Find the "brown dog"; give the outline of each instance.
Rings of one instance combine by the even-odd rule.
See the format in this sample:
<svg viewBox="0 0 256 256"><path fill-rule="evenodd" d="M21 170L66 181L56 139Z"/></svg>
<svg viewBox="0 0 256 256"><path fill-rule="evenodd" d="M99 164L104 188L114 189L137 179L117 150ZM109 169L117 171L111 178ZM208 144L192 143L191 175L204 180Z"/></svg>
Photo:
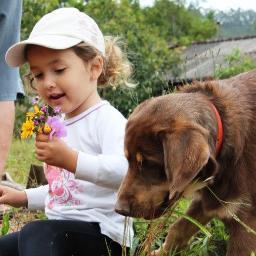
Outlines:
<svg viewBox="0 0 256 256"><path fill-rule="evenodd" d="M195 197L186 214L204 224L210 221L213 217L217 217L224 222L230 234L230 239L227 250L227 256L246 256L256 249L256 123L255 119L256 109L256 70L221 81L197 82L192 85L185 86L178 92L146 100L136 108L129 118L126 129L125 144L126 155L129 162L129 170L120 188L116 209L118 213L129 216L149 219L158 217L165 211L167 206L171 206L182 196L193 193ZM197 231L197 227L186 220L181 218L171 226L163 247L167 253L172 247L184 247L192 235ZM250 232L241 223L251 228L255 232ZM234 215L240 219L240 223L234 219Z"/></svg>

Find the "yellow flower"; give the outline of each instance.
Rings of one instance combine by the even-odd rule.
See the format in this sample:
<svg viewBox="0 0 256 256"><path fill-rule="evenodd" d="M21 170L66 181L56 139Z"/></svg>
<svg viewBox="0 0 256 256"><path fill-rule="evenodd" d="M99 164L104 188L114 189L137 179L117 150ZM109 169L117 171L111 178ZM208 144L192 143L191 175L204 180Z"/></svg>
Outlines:
<svg viewBox="0 0 256 256"><path fill-rule="evenodd" d="M27 112L26 115L27 118L32 119L34 118L35 114L34 112Z"/></svg>
<svg viewBox="0 0 256 256"><path fill-rule="evenodd" d="M25 139L33 135L33 131L35 127L34 124L34 122L32 120L28 119L27 118L26 123L25 121L22 125L21 134L21 139Z"/></svg>
<svg viewBox="0 0 256 256"><path fill-rule="evenodd" d="M34 115L39 115L39 116L44 114L40 109L38 105L34 105L34 113L35 111Z"/></svg>
<svg viewBox="0 0 256 256"><path fill-rule="evenodd" d="M42 127L39 127L37 131L38 134L42 134L43 132L43 131Z"/></svg>
<svg viewBox="0 0 256 256"><path fill-rule="evenodd" d="M52 129L51 128L48 124L45 124L43 128L43 133L45 134L49 134L50 133Z"/></svg>

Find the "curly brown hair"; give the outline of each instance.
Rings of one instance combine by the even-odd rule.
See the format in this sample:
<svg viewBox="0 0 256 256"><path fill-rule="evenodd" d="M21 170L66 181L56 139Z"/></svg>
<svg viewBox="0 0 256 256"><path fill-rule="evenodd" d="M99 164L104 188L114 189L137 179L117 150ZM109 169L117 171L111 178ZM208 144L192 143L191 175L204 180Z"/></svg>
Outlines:
<svg viewBox="0 0 256 256"><path fill-rule="evenodd" d="M101 55L103 58L103 70L98 80L98 86L104 87L105 86L109 86L116 87L121 84L128 85L132 85L130 79L132 72L132 66L127 57L127 55L121 48L122 43L119 37L106 36L105 39L105 47L106 53L104 58L98 50L91 46L85 43L81 43L73 47L74 50L78 57L82 58L86 62L92 59L98 55Z"/></svg>

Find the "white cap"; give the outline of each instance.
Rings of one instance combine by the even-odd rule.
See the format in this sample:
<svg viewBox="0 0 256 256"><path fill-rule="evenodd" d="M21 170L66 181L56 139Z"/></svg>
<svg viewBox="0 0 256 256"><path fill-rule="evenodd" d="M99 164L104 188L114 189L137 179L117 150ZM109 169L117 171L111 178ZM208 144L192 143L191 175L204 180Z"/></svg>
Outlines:
<svg viewBox="0 0 256 256"><path fill-rule="evenodd" d="M94 20L84 13L75 8L59 8L43 16L35 25L28 39L15 44L7 50L5 58L8 65L15 67L20 66L26 62L25 55L25 47L29 44L37 45L53 49L66 49L76 45L82 41L95 48L105 56L105 46L103 34Z"/></svg>

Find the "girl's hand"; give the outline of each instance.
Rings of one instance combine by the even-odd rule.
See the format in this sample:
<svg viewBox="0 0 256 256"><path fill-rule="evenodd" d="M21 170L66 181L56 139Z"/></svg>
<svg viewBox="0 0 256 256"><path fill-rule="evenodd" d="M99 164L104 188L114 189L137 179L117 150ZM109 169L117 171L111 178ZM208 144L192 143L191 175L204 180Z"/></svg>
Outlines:
<svg viewBox="0 0 256 256"><path fill-rule="evenodd" d="M0 185L0 204L6 204L15 207L23 207L27 206L27 196L25 192L26 191L21 191L5 186Z"/></svg>
<svg viewBox="0 0 256 256"><path fill-rule="evenodd" d="M54 137L50 140L48 135L42 134L40 134L36 136L35 147L36 145L36 158L41 161L45 162L47 164L55 166L61 168L63 168L71 172L75 173L78 153L69 147L67 145L65 142L58 138L53 136Z"/></svg>

